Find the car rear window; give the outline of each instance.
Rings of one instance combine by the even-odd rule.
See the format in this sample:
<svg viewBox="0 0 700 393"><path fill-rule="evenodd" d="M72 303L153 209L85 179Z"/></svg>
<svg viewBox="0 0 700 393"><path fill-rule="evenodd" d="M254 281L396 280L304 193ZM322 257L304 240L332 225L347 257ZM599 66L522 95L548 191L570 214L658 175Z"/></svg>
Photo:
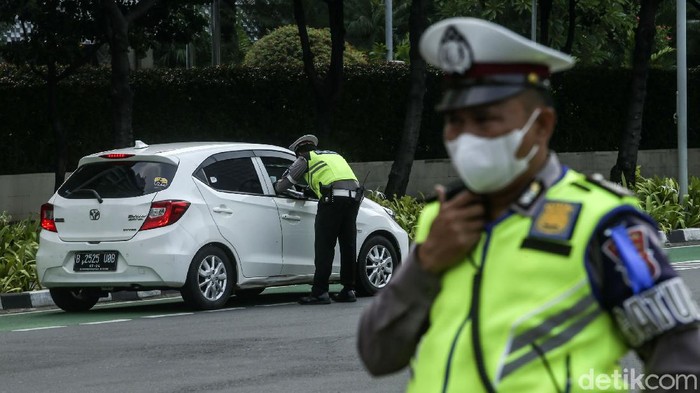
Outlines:
<svg viewBox="0 0 700 393"><path fill-rule="evenodd" d="M123 198L136 197L164 190L169 187L177 169L176 165L159 162L139 161L113 161L87 164L79 167L59 189L58 194L63 197L73 199L87 199L96 197L95 192L102 198Z"/></svg>

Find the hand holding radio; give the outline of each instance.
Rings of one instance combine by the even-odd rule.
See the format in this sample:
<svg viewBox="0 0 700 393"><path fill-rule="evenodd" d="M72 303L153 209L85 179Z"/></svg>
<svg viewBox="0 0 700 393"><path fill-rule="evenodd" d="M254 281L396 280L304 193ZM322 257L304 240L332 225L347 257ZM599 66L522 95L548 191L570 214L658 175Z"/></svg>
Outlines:
<svg viewBox="0 0 700 393"><path fill-rule="evenodd" d="M486 222L486 212L482 197L466 189L456 194L451 199L447 199L444 187L438 185L436 192L440 207L439 213L433 222L428 237L418 248L418 259L422 267L430 272L441 273L463 260L478 244Z"/></svg>

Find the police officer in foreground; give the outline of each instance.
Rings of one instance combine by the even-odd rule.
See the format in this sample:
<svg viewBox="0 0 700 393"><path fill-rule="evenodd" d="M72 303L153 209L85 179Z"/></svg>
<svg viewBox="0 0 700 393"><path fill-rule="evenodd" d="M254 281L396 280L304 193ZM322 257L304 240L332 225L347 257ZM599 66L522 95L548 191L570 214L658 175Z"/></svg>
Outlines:
<svg viewBox="0 0 700 393"><path fill-rule="evenodd" d="M319 200L315 222L315 269L314 280L310 295L300 298L299 303L304 305L323 304L331 304L331 299L328 292L336 241L339 243L341 260L340 278L343 288L338 294L334 294L333 299L337 302L356 302L355 290L356 220L363 193L352 170L344 158L336 152L316 149L319 140L313 135L303 135L288 148L296 153L297 159L288 169L274 186L277 193L283 193L304 179L309 188Z"/></svg>
<svg viewBox="0 0 700 393"><path fill-rule="evenodd" d="M654 221L637 207L634 197L625 189L596 177L587 177L560 164L556 154L547 148L556 124L556 113L550 100L549 74L573 67L571 56L535 43L491 22L470 18L451 18L432 25L422 36L419 49L426 61L444 71L445 92L436 110L444 114L444 139L449 156L464 185L454 190L437 189L437 202L427 204L419 218L415 245L395 277L363 312L359 327L358 350L368 371L378 376L412 366L408 392L560 392L622 389L626 371L619 369L618 360L632 348L644 362L646 375L689 374L696 379L700 369L700 312L685 284L672 268L662 248ZM681 381L672 391L694 391L693 377L685 388Z"/></svg>

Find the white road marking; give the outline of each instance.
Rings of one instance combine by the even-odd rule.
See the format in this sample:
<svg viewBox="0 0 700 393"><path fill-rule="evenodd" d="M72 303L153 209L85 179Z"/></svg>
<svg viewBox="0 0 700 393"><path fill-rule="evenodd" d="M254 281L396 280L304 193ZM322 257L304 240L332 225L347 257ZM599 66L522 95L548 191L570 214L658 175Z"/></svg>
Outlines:
<svg viewBox="0 0 700 393"><path fill-rule="evenodd" d="M678 271L683 270L691 270L700 269L700 260L694 260L690 261L686 261L673 263L671 264L674 269Z"/></svg>
<svg viewBox="0 0 700 393"><path fill-rule="evenodd" d="M41 330L54 329L59 328L63 328L67 326L47 326L45 327L30 328L11 330L14 332L23 332Z"/></svg>
<svg viewBox="0 0 700 393"><path fill-rule="evenodd" d="M0 317L14 316L19 314L23 315L41 313L53 312L53 313L57 312L57 311L56 307L52 309L41 310L23 311L19 311L11 312L0 314Z"/></svg>
<svg viewBox="0 0 700 393"><path fill-rule="evenodd" d="M190 313L180 313L168 314L156 315L144 316L141 318L150 318L148 319L158 318L171 317L178 316L191 315L195 314L192 312L188 312Z"/></svg>
<svg viewBox="0 0 700 393"><path fill-rule="evenodd" d="M244 307L237 307L233 308L227 308L211 310L206 310L202 312L205 312L209 313L222 312L231 311L242 310L246 308Z"/></svg>
<svg viewBox="0 0 700 393"><path fill-rule="evenodd" d="M79 325L96 325L105 324L123 322L130 321L133 319L117 319L113 320L101 321L91 322L79 323Z"/></svg>

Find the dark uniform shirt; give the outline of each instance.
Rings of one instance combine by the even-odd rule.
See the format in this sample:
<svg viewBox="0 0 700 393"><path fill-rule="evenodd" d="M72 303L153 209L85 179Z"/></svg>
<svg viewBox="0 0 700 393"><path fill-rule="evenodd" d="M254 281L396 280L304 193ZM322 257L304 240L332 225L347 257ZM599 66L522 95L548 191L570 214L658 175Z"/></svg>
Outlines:
<svg viewBox="0 0 700 393"><path fill-rule="evenodd" d="M281 178L275 184L275 190L277 193L281 193L285 191L301 181L308 168L309 154L305 153L298 156L297 158L283 174Z"/></svg>
<svg viewBox="0 0 700 393"><path fill-rule="evenodd" d="M305 174L308 170L308 163L310 160L310 154L307 152L299 155L298 157L283 174L281 178L275 183L275 190L278 194L282 193L302 181ZM342 180L333 183L335 189L356 190L359 185L357 181L353 180Z"/></svg>

